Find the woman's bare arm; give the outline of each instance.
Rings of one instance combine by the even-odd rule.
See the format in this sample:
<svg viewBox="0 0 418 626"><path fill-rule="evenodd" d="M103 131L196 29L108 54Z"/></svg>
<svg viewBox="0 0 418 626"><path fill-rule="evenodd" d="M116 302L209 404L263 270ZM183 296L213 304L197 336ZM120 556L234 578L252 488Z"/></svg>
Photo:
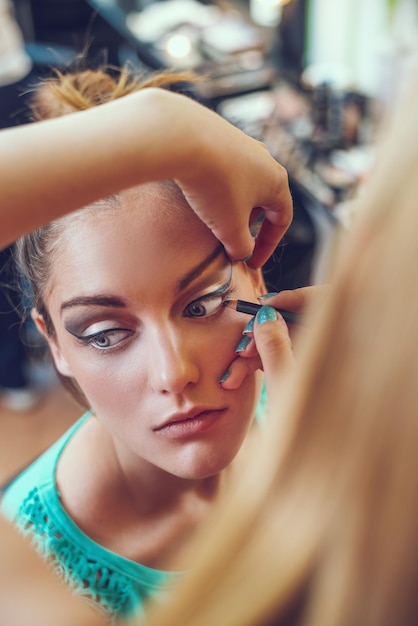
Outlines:
<svg viewBox="0 0 418 626"><path fill-rule="evenodd" d="M93 109L71 114L55 119L0 131L0 174L2 197L0 212L0 246L4 247L23 234L44 223L102 197L142 182L170 177L177 181L195 211L223 243L232 258L243 258L252 252L254 242L248 230L248 224L254 207L263 207L266 214L265 225L260 234L253 259L253 265L259 265L266 260L288 227L292 217L292 204L285 170L272 158L262 144L249 137L218 115L190 98L161 89L150 88Z"/></svg>

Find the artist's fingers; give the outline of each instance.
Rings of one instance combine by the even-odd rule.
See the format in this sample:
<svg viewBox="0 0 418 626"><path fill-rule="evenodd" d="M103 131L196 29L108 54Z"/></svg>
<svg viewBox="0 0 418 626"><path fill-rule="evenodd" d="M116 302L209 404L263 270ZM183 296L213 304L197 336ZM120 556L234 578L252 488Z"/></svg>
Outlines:
<svg viewBox="0 0 418 626"><path fill-rule="evenodd" d="M262 364L258 354L256 358L244 358L238 357L232 362L220 381L221 386L225 389L230 390L234 390L239 388L247 377L248 375L252 374L257 370L262 368Z"/></svg>
<svg viewBox="0 0 418 626"><path fill-rule="evenodd" d="M296 346L303 340L305 326L304 318L314 306L321 305L323 301L327 298L329 291L329 285L324 284L304 287L292 290L286 290L279 292L273 292L264 294L258 298L261 304L266 305L270 305L276 308L281 309L295 313L300 316L300 324L294 325L288 323L289 334L293 345Z"/></svg>
<svg viewBox="0 0 418 626"><path fill-rule="evenodd" d="M286 323L273 307L268 306L264 306L257 312L254 330L254 338L257 350L260 356L265 376L265 382L268 396L271 397L275 391L280 380L293 368L294 360L291 341Z"/></svg>
<svg viewBox="0 0 418 626"><path fill-rule="evenodd" d="M291 343L286 323L280 315L271 306L265 306L256 314L253 337L249 335L244 336L237 348L238 357L233 361L227 371L221 379L220 384L226 389L237 389L243 382L248 375L253 373L258 369L264 370L268 392L273 389L279 377L291 367L294 361Z"/></svg>
<svg viewBox="0 0 418 626"><path fill-rule="evenodd" d="M253 316L244 329L242 338L236 348L237 359L235 358L219 381L224 388L233 390L239 388L242 383L249 374L253 373L258 369L262 369L262 364L253 337L253 333L255 318ZM240 358L241 354L244 358Z"/></svg>
<svg viewBox="0 0 418 626"><path fill-rule="evenodd" d="M261 303L285 310L303 314L310 305L316 301L326 296L329 290L329 285L323 284L325 285L314 285L291 290L284 290L278 293L274 292L262 295L259 299Z"/></svg>
<svg viewBox="0 0 418 626"><path fill-rule="evenodd" d="M264 219L258 234L255 240L255 246L253 254L251 258L248 262L249 266L253 268L261 267L273 253L289 226L293 217L293 205L287 182L287 173L283 170L284 180L279 192L267 209L264 205Z"/></svg>
<svg viewBox="0 0 418 626"><path fill-rule="evenodd" d="M174 174L167 177L175 179L193 210L223 244L232 261L251 257L251 267L261 267L275 249L292 222L293 216L293 206L287 172L269 152L265 145L251 137L216 113L198 104L192 100L176 94L177 98L171 98L171 116L173 120L173 110L181 105L181 114L176 119L175 132L168 133L172 141L169 163ZM250 231L254 215L261 210L265 219L255 240ZM180 133L184 139L181 143L176 139ZM189 132L191 127L202 132Z"/></svg>

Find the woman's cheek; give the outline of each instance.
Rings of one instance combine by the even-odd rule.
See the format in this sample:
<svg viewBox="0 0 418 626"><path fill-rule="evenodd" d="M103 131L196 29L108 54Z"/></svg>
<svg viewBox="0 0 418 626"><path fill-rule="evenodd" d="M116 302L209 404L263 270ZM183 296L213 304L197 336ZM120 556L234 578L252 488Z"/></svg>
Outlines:
<svg viewBox="0 0 418 626"><path fill-rule="evenodd" d="M133 387L140 391L143 378L142 366L135 359L121 358L122 355L108 355L94 354L77 360L71 363L75 379L92 406L99 405L109 407L120 404Z"/></svg>

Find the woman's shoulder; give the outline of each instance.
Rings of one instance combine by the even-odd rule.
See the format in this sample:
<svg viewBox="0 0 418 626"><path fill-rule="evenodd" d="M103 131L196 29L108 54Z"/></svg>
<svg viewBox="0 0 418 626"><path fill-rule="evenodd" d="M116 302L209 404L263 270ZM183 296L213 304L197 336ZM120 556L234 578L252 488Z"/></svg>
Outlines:
<svg viewBox="0 0 418 626"><path fill-rule="evenodd" d="M145 600L150 597L159 598L168 584L178 579L179 574L155 569L138 563L104 547L85 534L68 513L62 502L56 479L57 460L90 415L86 414L71 427L64 435L14 479L6 490L1 506L3 512L30 541L42 558L46 559L60 579L71 587L75 593L82 596L90 602L94 597L94 606L109 616L126 617L142 613Z"/></svg>
<svg viewBox="0 0 418 626"><path fill-rule="evenodd" d="M13 522L19 515L20 508L24 505L25 501L34 490L46 494L54 491L55 487L55 472L58 459L62 451L75 433L88 418L90 414L86 413L69 428L61 437L10 480L8 484L4 487L3 494L0 504L0 511Z"/></svg>

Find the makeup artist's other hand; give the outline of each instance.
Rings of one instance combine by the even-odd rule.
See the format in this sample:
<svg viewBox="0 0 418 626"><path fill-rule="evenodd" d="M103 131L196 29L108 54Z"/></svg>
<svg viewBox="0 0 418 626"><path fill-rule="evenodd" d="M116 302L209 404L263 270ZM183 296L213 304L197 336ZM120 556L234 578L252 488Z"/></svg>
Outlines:
<svg viewBox="0 0 418 626"><path fill-rule="evenodd" d="M183 97L182 114L176 120L176 125L190 125L182 131L181 149L194 153L194 158L187 157L182 164L182 154L177 162L177 168L184 167L175 178L193 209L224 245L229 256L234 260L243 259L252 254L249 266L260 267L271 255L291 223L293 211L287 172L269 153L264 144L250 137L215 113L188 98ZM249 230L249 225L262 209L266 217L254 242Z"/></svg>

